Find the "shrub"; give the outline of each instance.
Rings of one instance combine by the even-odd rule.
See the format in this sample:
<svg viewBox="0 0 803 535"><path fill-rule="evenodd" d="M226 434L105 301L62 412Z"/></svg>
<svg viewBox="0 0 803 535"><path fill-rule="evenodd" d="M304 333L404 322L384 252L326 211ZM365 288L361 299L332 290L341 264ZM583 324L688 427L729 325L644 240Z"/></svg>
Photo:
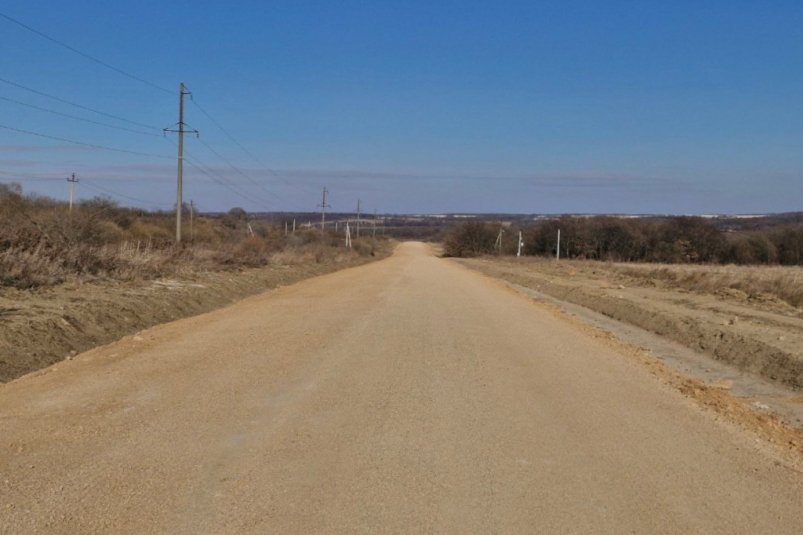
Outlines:
<svg viewBox="0 0 803 535"><path fill-rule="evenodd" d="M84 278L103 277L126 279L171 276L200 269L236 269L246 266L264 266L273 258L295 263L340 261L361 254L373 254L373 243L356 244L359 253L345 250L342 238L330 232L323 236L316 230L299 230L287 237L283 229L265 219L248 219L243 209L234 209L223 216L195 215L191 235L188 218L184 220L184 242L178 247L174 240L174 214L121 207L107 198L89 199L76 204L70 213L66 203L42 197L22 195L20 187L0 183L0 285L24 288L55 284L76 277ZM276 256L278 251L285 251L284 256Z"/></svg>
<svg viewBox="0 0 803 535"><path fill-rule="evenodd" d="M455 227L446 237L444 247L445 256L460 257L469 257L492 253L497 235L497 231L490 224L479 221L469 221Z"/></svg>

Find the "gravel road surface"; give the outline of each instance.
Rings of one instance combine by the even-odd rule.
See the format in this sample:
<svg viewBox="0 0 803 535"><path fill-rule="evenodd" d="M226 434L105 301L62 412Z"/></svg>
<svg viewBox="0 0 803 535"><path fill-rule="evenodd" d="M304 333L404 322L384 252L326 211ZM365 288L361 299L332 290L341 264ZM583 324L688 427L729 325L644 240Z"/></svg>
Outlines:
<svg viewBox="0 0 803 535"><path fill-rule="evenodd" d="M751 435L717 419L613 349L495 281L432 254L424 244L406 243L389 259L305 281L208 314L166 324L0 386L0 533L281 533L799 533L803 524L803 476Z"/></svg>

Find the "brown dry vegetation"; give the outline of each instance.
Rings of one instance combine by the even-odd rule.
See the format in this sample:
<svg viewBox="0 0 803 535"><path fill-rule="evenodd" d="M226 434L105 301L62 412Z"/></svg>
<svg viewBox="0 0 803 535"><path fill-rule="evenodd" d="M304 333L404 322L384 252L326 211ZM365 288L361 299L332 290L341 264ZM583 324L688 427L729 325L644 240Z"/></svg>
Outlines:
<svg viewBox="0 0 803 535"><path fill-rule="evenodd" d="M631 278L647 281L662 281L667 285L700 293L718 294L730 290L743 293L746 299L760 300L775 299L785 302L794 307L803 308L803 266L752 266L680 265L617 263L606 264L607 269Z"/></svg>
<svg viewBox="0 0 803 535"><path fill-rule="evenodd" d="M65 204L47 198L24 196L17 188L0 186L0 376L0 383L57 362L69 356L153 325L208 311L262 291L365 262L389 254L391 248L386 240L355 239L353 249L346 249L341 238L314 230L300 230L287 236L277 223L251 218L240 208L223 215L194 217L191 231L187 216L184 244L174 244L174 214L124 208L107 199L97 198L77 204L71 214Z"/></svg>
<svg viewBox="0 0 803 535"><path fill-rule="evenodd" d="M195 217L190 229L188 212L185 219L185 242L179 246L174 243L173 214L120 207L110 199L96 198L78 203L71 213L65 203L42 197L24 196L18 188L0 184L0 285L22 289L56 285L73 279L86 281L100 279L128 280L183 276L191 272L264 266L273 263L327 262L341 257L373 255L377 245L374 240L356 240L354 249L346 252L337 237L310 230L299 231L288 236L276 225L249 217L242 209L236 208L221 217Z"/></svg>
<svg viewBox="0 0 803 535"><path fill-rule="evenodd" d="M554 256L557 228L562 230L561 259L578 270L594 270L628 278L640 285L660 285L702 293L718 294L730 292L735 297L754 301L776 300L800 309L803 305L803 224L750 230L744 233L725 233L700 218L681 217L657 221L637 221L607 217L582 218L563 218L558 221L547 221L521 230L524 237L523 254L537 257ZM471 221L452 228L444 242L445 255L455 257L469 257L493 254L499 225L481 221ZM743 250L746 244L760 242L773 253L759 257L747 255ZM516 254L516 240L509 238L503 244L502 255ZM518 234L518 229L507 228L507 236ZM743 261L748 265L734 265Z"/></svg>
<svg viewBox="0 0 803 535"><path fill-rule="evenodd" d="M523 254L536 256L556 255L556 232L561 231L561 257L575 259L670 263L764 265L803 265L803 222L798 218L787 219L783 224L772 224L769 220L763 225L738 229L719 226L706 219L698 217L667 217L627 218L606 216L586 217L565 217L533 223L505 226L499 222L472 221L453 227L445 239L446 253L450 256L463 257L494 253L494 243L501 228L505 233L502 254L515 254L517 245L514 236L522 232L524 244Z"/></svg>

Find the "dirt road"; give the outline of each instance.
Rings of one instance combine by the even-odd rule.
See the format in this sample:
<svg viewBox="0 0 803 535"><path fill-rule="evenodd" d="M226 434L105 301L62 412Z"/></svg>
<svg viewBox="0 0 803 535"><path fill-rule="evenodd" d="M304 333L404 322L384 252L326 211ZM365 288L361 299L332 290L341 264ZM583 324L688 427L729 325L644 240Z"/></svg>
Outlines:
<svg viewBox="0 0 803 535"><path fill-rule="evenodd" d="M228 533L799 533L803 517L803 477L750 435L713 418L633 362L498 283L431 254L423 244L403 244L391 259L306 281L212 313L158 327L0 387L0 531L7 533L51 532Z"/></svg>

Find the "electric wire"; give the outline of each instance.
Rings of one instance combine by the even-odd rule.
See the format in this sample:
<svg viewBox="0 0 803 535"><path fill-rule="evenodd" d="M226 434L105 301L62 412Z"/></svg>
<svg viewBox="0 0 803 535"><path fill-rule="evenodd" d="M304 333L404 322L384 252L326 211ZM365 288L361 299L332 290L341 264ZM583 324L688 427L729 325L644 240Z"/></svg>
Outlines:
<svg viewBox="0 0 803 535"><path fill-rule="evenodd" d="M0 100L2 100L30 108L60 116L80 121L105 127L148 136L159 137L159 134L155 133L141 131L88 119L81 117L38 106L6 97L0 95Z"/></svg>
<svg viewBox="0 0 803 535"><path fill-rule="evenodd" d="M81 186L85 186L104 194L157 207L162 206L172 207L173 204L155 202L133 197L105 188L94 183L95 179L90 180L82 179L80 181ZM33 176L29 174L21 173L13 173L4 171L0 171L0 175L12 176L14 182L61 182L67 179L64 177L49 177Z"/></svg>
<svg viewBox="0 0 803 535"><path fill-rule="evenodd" d="M0 128L7 130L39 137L47 139L59 141L81 146L114 152L130 154L149 157L165 159L174 159L169 156L143 152L129 150L73 140L66 138L44 134L0 124Z"/></svg>
<svg viewBox="0 0 803 535"><path fill-rule="evenodd" d="M91 181L83 179L80 184L105 194L139 203L159 207L173 207L175 203L164 203L146 200L120 193L98 185Z"/></svg>
<svg viewBox="0 0 803 535"><path fill-rule="evenodd" d="M84 52L68 44L42 32L6 14L0 12L1 17L35 34L87 59L105 67L117 73L161 91L172 94L172 91L140 77L130 73L98 58Z"/></svg>
<svg viewBox="0 0 803 535"><path fill-rule="evenodd" d="M0 175L4 175L14 177L18 180L23 181L19 178L26 178L30 180L54 181L59 180L59 181L66 180L66 177L61 177L43 176L40 174L26 173L22 172L18 172L0 171Z"/></svg>
<svg viewBox="0 0 803 535"><path fill-rule="evenodd" d="M225 187L240 197L254 204L260 204L267 211L272 211L271 205L273 204L273 201L254 195L241 187L234 181L214 171L210 166L205 164L196 157L190 154L185 149L185 157L191 165L213 181Z"/></svg>
<svg viewBox="0 0 803 535"><path fill-rule="evenodd" d="M88 111L110 118L138 126L159 131L162 130L155 126L142 123L96 109L80 104L34 89L12 81L0 77L0 82L44 97Z"/></svg>
<svg viewBox="0 0 803 535"><path fill-rule="evenodd" d="M255 180L236 166L207 143L203 139L199 138L198 141L211 152L230 167L237 173L248 180L250 182L264 191L268 194L274 197L280 202L285 202L282 198L267 189L261 184Z"/></svg>
<svg viewBox="0 0 803 535"><path fill-rule="evenodd" d="M223 179L206 170L202 164L196 162L195 158L185 155L185 158L188 164L207 176L212 181L226 188L236 195L249 202L256 205L254 197L244 193L242 193L231 184ZM267 211L271 211L268 207Z"/></svg>
<svg viewBox="0 0 803 535"><path fill-rule="evenodd" d="M33 28L16 19L0 12L1 17L37 35L118 73L172 95L171 91L114 66ZM121 153L167 159L172 157L73 140L0 124L0 128L11 131L85 147ZM144 128L158 130L155 126L142 123L76 103L51 94L40 91L0 77L0 82L74 107ZM256 200L268 205L273 203L248 193L242 193L235 184L217 175L197 159L187 154L186 158L189 164L204 174L214 182L225 187L238 196L252 203ZM102 126L145 135L154 136L158 135L108 124L68 114L5 97L0 96L2 100L68 118ZM264 164L203 108L192 100L200 111L220 130L248 156L265 168ZM236 172L280 201L280 198L241 170L207 143L202 141L204 146L228 165ZM93 186L85 182L88 187L134 201L155 205L172 206L164 203L156 203L114 192L97 185ZM274 171L267 169L270 173L276 175Z"/></svg>
<svg viewBox="0 0 803 535"><path fill-rule="evenodd" d="M12 179L8 179L12 182L26 183L29 182L49 182L64 181L64 178L48 178L26 177L15 177Z"/></svg>
<svg viewBox="0 0 803 535"><path fill-rule="evenodd" d="M216 173L208 166L204 164L196 157L191 154L185 148L184 153L184 160L194 168L199 171L212 181L227 188L238 196L254 204L263 204L267 211L273 211L268 207L272 202L253 195L245 191L240 191L235 183L223 177ZM177 146L176 142L171 139L166 137L169 142L175 146Z"/></svg>
<svg viewBox="0 0 803 535"><path fill-rule="evenodd" d="M284 184L293 188L297 188L302 187L297 184L284 179L281 175L266 165L263 161L258 158L240 142L227 130L202 106L193 98L190 102L216 126L224 134L250 158L269 173L280 180Z"/></svg>
<svg viewBox="0 0 803 535"><path fill-rule="evenodd" d="M190 101L222 132L245 153L250 157L259 163L264 166L251 152L238 141L234 138L232 134L230 133L201 106L193 99Z"/></svg>

